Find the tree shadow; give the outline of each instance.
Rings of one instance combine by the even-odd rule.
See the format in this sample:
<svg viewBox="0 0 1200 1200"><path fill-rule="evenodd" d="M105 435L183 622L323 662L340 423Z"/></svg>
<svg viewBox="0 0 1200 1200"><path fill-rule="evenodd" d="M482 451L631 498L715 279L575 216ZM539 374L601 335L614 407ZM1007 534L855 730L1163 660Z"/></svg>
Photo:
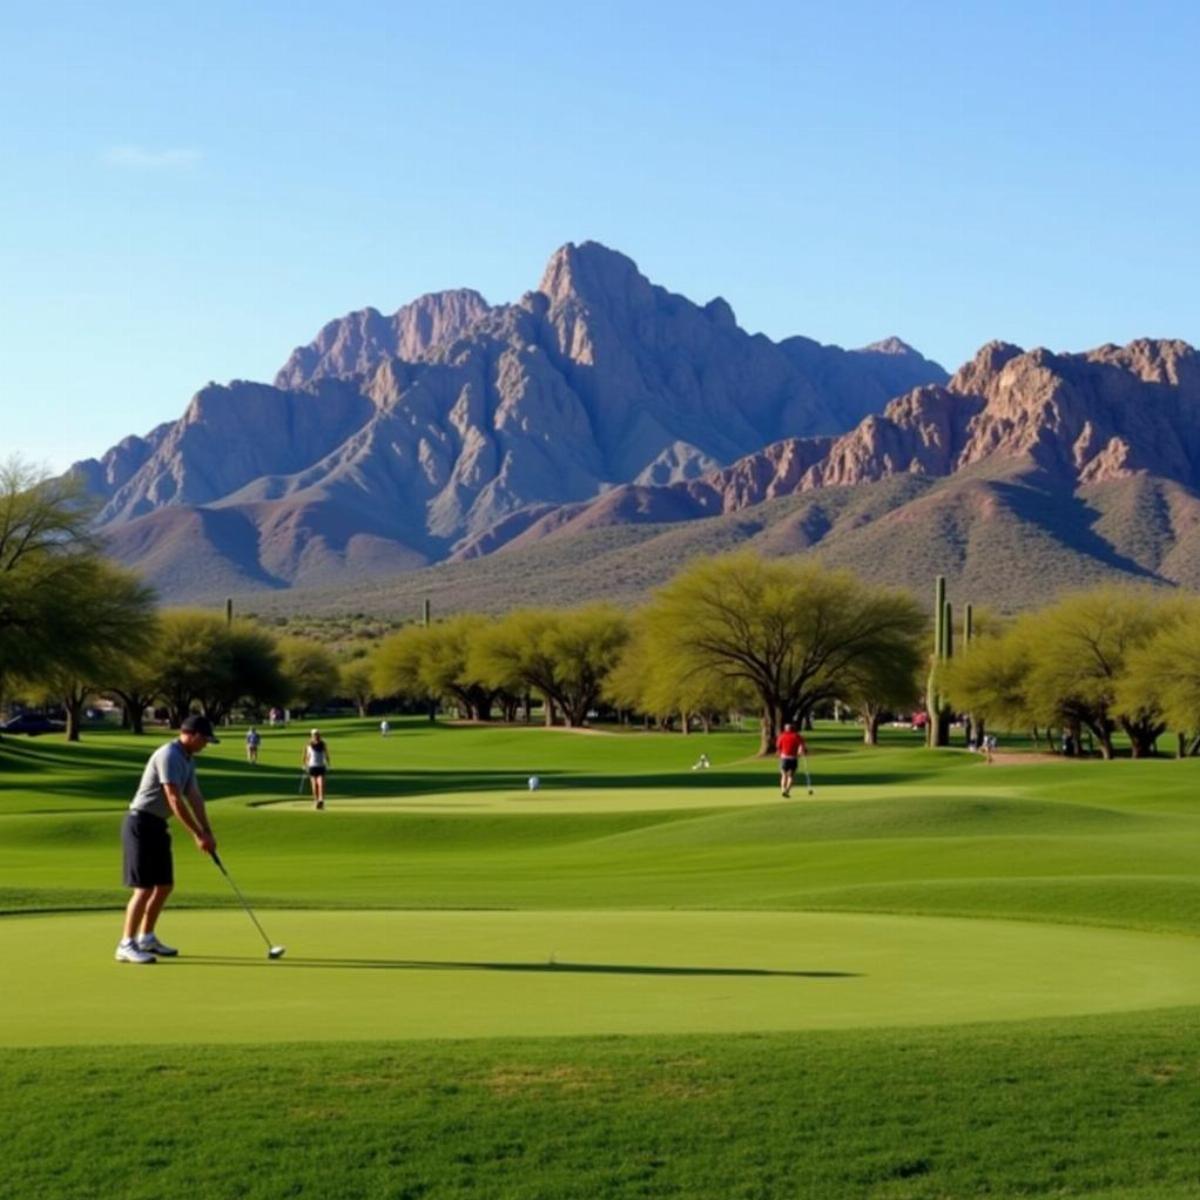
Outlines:
<svg viewBox="0 0 1200 1200"><path fill-rule="evenodd" d="M256 957L209 955L190 955L185 958L169 960L172 966L194 965L238 967L417 971L426 970L625 975L637 975L657 977L806 978L814 979L859 978L859 973L828 970L785 970L762 968L704 967L575 963L562 961L516 962L347 958L294 957L271 960Z"/></svg>

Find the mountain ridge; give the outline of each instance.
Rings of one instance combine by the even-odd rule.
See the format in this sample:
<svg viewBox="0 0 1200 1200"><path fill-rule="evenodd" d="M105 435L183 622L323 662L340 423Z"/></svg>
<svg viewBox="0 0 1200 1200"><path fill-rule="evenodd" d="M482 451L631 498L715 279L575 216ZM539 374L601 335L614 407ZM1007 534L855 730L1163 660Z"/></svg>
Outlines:
<svg viewBox="0 0 1200 1200"><path fill-rule="evenodd" d="M645 279L632 260L595 242L564 245L551 256L538 287L513 304L492 306L469 288L422 297L388 317L367 308L325 325L313 341L293 352L272 385L239 381L198 391L180 419L75 467L101 502L99 526L122 561L153 563L146 575L162 586L183 522L160 513L179 506L235 511L255 528L257 550L242 536L228 572L280 586L314 582L341 569L436 561L467 547L500 544L503 529L532 507L584 502L634 478L649 485L696 478L787 433L839 432L913 382L946 379L946 372L894 338L854 352L796 337L780 343L741 330L728 303L718 297L702 307ZM371 539L372 554L355 553L363 538Z"/></svg>

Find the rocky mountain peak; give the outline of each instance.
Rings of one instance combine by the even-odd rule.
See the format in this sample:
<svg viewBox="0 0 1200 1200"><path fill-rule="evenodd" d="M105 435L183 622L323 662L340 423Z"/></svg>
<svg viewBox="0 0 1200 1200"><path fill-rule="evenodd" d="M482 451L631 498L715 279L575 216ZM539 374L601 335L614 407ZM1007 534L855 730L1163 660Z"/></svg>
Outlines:
<svg viewBox="0 0 1200 1200"><path fill-rule="evenodd" d="M350 378L369 374L387 357L399 357L409 361L422 360L435 348L461 335L494 312L482 295L472 289L457 289L424 295L386 316L370 306L327 323L310 344L296 348L276 377L274 386L293 389L320 378Z"/></svg>
<svg viewBox="0 0 1200 1200"><path fill-rule="evenodd" d="M1025 353L1020 346L994 339L982 346L972 359L959 368L947 385L951 390L966 394L983 394L1008 363Z"/></svg>
<svg viewBox="0 0 1200 1200"><path fill-rule="evenodd" d="M913 347L897 336L893 335L861 347L864 353L871 353L893 355L914 355L918 353Z"/></svg>
<svg viewBox="0 0 1200 1200"><path fill-rule="evenodd" d="M642 307L652 300L652 285L640 272L632 259L597 242L586 241L578 245L570 242L556 250L547 263L538 289L548 297L553 307L572 302L597 302L607 307L616 300Z"/></svg>

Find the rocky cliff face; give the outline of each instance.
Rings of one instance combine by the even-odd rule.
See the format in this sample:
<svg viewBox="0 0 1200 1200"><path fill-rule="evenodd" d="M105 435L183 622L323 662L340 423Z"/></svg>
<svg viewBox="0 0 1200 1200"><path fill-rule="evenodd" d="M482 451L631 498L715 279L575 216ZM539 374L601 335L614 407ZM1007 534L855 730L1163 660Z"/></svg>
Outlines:
<svg viewBox="0 0 1200 1200"><path fill-rule="evenodd" d="M922 386L890 402L881 414L869 416L848 434L824 442L790 440L698 481L722 492L725 508L755 503L772 496L822 487L857 484L903 473L940 477L991 459L1024 460L1068 488L1146 474L1194 486L1200 485L1200 354L1185 342L1140 340L1125 347L1107 345L1088 353L1056 355L1040 348L1029 352L1001 343L989 343L944 386Z"/></svg>
<svg viewBox="0 0 1200 1200"><path fill-rule="evenodd" d="M382 569L503 544L503 530L528 528L527 514L554 505L579 504L633 481L639 486L691 483L773 441L796 436L839 433L916 383L944 383L946 373L895 338L855 352L796 338L778 344L740 329L728 304L719 298L701 306L650 283L626 256L589 242L553 254L538 287L514 304L491 307L477 293L463 290L423 297L386 318L371 308L328 324L311 344L295 350L271 386L239 382L198 392L181 419L76 467L105 504L100 519L125 561L158 563L156 578L170 577L162 564L186 554L182 528L193 538L209 526L159 519L143 532L124 527L180 506L225 512L223 551L234 571L279 586L315 580L341 568Z"/></svg>
<svg viewBox="0 0 1200 1200"><path fill-rule="evenodd" d="M1035 474L1043 491L1071 495L1086 488L1139 477L1172 483L1189 490L1200 488L1200 354L1185 342L1140 340L1123 347L1107 345L1086 353L1057 355L1038 348L1029 352L1005 343L988 343L944 385L922 385L891 401L880 414L867 416L855 429L839 437L785 439L712 472L664 487L627 487L583 505L539 515L513 537L514 546L610 524L694 519L738 511L780 497L832 487L849 487L907 475L934 479L989 469L1006 475Z"/></svg>

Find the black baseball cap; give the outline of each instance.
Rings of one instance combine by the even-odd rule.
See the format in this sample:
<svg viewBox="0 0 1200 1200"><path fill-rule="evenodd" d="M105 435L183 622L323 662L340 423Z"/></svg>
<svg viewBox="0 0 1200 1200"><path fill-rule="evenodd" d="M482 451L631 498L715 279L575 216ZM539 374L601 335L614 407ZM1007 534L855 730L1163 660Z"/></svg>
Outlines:
<svg viewBox="0 0 1200 1200"><path fill-rule="evenodd" d="M204 715L192 714L184 719L180 727L181 732L200 734L212 743L219 744L220 739L215 734L211 723Z"/></svg>

